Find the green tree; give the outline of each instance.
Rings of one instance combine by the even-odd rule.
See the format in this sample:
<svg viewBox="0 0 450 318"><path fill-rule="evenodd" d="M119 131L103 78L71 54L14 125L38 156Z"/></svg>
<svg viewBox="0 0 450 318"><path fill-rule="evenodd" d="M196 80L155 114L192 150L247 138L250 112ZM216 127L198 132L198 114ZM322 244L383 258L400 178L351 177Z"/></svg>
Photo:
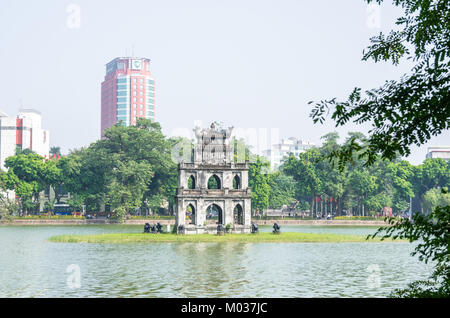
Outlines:
<svg viewBox="0 0 450 318"><path fill-rule="evenodd" d="M322 192L323 183L320 177L320 173L317 168L318 162L323 161L319 149L310 149L309 151L300 154L298 158L292 155L284 163L281 168L284 173L290 176L292 176L297 183L297 187L298 191L297 194L301 199L310 200L311 204L310 207L312 213L316 216L317 207L316 206L316 196Z"/></svg>
<svg viewBox="0 0 450 318"><path fill-rule="evenodd" d="M49 152L50 156L55 156L57 157L61 155L61 152L60 147L54 146L52 147L51 147Z"/></svg>
<svg viewBox="0 0 450 318"><path fill-rule="evenodd" d="M68 198L67 204L71 207L77 211L81 211L84 204L84 200L82 196L75 194L71 194L69 200Z"/></svg>
<svg viewBox="0 0 450 318"><path fill-rule="evenodd" d="M66 157L59 160L63 178L63 183L67 191L83 199L89 209L93 209L97 211L104 211L108 205L121 220L125 214L134 212L139 207L157 209L165 202L173 203L177 181L177 172L176 165L171 156L172 149L176 143L177 139L168 139L162 134L160 125L145 119L139 119L136 125L128 126L116 125L105 131L104 138L93 143L88 147L73 151Z"/></svg>
<svg viewBox="0 0 450 318"><path fill-rule="evenodd" d="M450 6L447 0L426 1L412 0L395 0L394 4L404 9L404 14L397 19L397 25L404 29L391 31L388 36L381 34L371 39L372 44L364 55L363 60L373 59L375 62L391 60L395 65L404 57L413 59L416 63L410 74L406 74L399 80L387 81L383 86L361 93L361 88L354 88L347 101L339 102L334 98L316 103L311 115L315 123L324 121L329 109L333 107L331 117L335 120L336 126L342 126L351 121L359 124L369 122L372 126L366 146L353 139L345 146L331 154L330 158L337 157L341 164L351 161L355 152L361 152L357 157L365 159L365 165L369 166L376 162L379 156L383 159L393 160L400 156L409 156L411 144L421 145L450 127L449 89L450 75ZM406 238L411 242L420 241L413 254L418 254L420 259L426 262L430 260L436 263L435 271L429 281L421 282L414 282L406 289L395 294L404 297L449 297L450 293L449 239L450 206L436 208L430 215L415 214L412 222L406 219L398 221L390 219L391 227L382 227L373 237L381 233L385 233L383 237ZM406 183L399 187L407 190ZM377 0L379 4L383 1Z"/></svg>
<svg viewBox="0 0 450 318"><path fill-rule="evenodd" d="M16 150L15 154L18 155L22 154L26 155L28 154L35 153L35 152L28 148L24 149L23 150L20 146L16 146Z"/></svg>
<svg viewBox="0 0 450 318"><path fill-rule="evenodd" d="M280 172L277 172L270 175L270 190L268 207L275 209L281 208L283 205L287 205L291 203L295 200L295 190L296 184L292 176L288 176L284 175Z"/></svg>
<svg viewBox="0 0 450 318"><path fill-rule="evenodd" d="M410 145L420 145L449 128L450 122L449 92L450 70L450 46L448 40L450 36L450 10L447 0L428 1L410 0L398 0L393 3L405 10L404 14L398 18L396 24L404 28L392 31L387 35L382 33L370 39L372 44L364 54L363 60L390 61L396 66L403 57L417 62L409 74L405 74L400 80L390 80L380 87L362 93L360 88L355 88L346 101L339 102L335 99L318 101L311 113L314 123L323 122L330 108L337 127L343 126L352 121L358 124L369 122L372 126L367 146L361 154L368 164L375 162L377 153L384 158L393 159L399 154L405 156L410 155ZM361 143L353 142L332 155L348 162L353 151L361 149ZM383 0L375 0L380 4ZM367 0L368 3L376 1Z"/></svg>
<svg viewBox="0 0 450 318"><path fill-rule="evenodd" d="M270 188L270 180L267 174L263 173L268 170L270 166L269 162L259 156L256 156L256 160L249 164L249 186L251 190L252 208L257 214L263 211L268 208L269 204Z"/></svg>
<svg viewBox="0 0 450 318"><path fill-rule="evenodd" d="M7 221L11 220L12 215L16 214L18 211L18 206L15 201L14 199L9 199L6 193L8 189L7 182L8 182L8 178L7 173L1 170L0 171L0 221Z"/></svg>
<svg viewBox="0 0 450 318"><path fill-rule="evenodd" d="M340 208L339 204L344 193L345 177L346 171L340 171L336 166L334 161L326 160L323 159L329 156L333 152L340 148L338 142L339 136L337 132L332 132L321 137L323 143L319 150L319 151L323 160L317 161L316 166L316 170L322 182L321 205L321 211L324 215L329 213L336 214ZM333 203L334 205L334 212L333 209Z"/></svg>
<svg viewBox="0 0 450 318"><path fill-rule="evenodd" d="M389 163L387 166L389 172L389 176L392 183L393 195L393 207L396 212L401 212L408 208L410 203L410 198L414 197L413 186L411 182L413 174L413 168L411 164L405 160L401 160L401 161Z"/></svg>
<svg viewBox="0 0 450 318"><path fill-rule="evenodd" d="M62 171L60 167L61 165L60 160L46 160L42 167L41 176L42 182L45 187L51 187L54 191L56 201L59 205L62 194L59 190L64 186L64 181L65 179L63 175Z"/></svg>
<svg viewBox="0 0 450 318"><path fill-rule="evenodd" d="M442 193L441 188L434 188L429 190L424 194L423 199L424 205L424 209L427 214L431 213L436 207L441 206L445 206L450 205L450 193L446 192Z"/></svg>
<svg viewBox="0 0 450 318"><path fill-rule="evenodd" d="M44 158L34 153L27 154L21 154L8 157L5 161L5 166L8 170L5 176L6 180L5 184L9 190L14 190L19 199L19 206L25 214L32 210L37 208L40 192L44 189L43 172L43 160Z"/></svg>
<svg viewBox="0 0 450 318"><path fill-rule="evenodd" d="M361 170L354 170L349 174L348 178L349 178L348 182L352 190L355 195L357 202L357 215L367 215L364 212L364 204L367 199L369 194L374 192L377 188L376 177L371 175L367 169Z"/></svg>
<svg viewBox="0 0 450 318"><path fill-rule="evenodd" d="M108 190L107 197L114 212L120 211L116 215L118 219L122 220L124 211L127 213L140 207L142 202L143 196L151 179L153 173L149 164L145 162L138 163L134 161L129 161L125 163L121 162L117 162L117 167L113 167L113 175L107 188Z"/></svg>

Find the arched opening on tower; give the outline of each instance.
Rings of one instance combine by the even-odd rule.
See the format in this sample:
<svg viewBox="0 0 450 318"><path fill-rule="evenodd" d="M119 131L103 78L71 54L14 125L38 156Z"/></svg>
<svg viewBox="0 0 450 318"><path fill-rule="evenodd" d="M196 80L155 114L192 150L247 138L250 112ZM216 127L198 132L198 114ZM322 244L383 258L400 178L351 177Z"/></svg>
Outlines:
<svg viewBox="0 0 450 318"><path fill-rule="evenodd" d="M188 189L194 189L196 188L195 177L192 175L191 175L188 180Z"/></svg>
<svg viewBox="0 0 450 318"><path fill-rule="evenodd" d="M244 220L243 209L241 205L239 204L237 204L234 209L233 212L234 220L234 224L242 225L244 224Z"/></svg>
<svg viewBox="0 0 450 318"><path fill-rule="evenodd" d="M208 189L221 189L221 182L220 178L216 175L214 173L208 180Z"/></svg>
<svg viewBox="0 0 450 318"><path fill-rule="evenodd" d="M189 204L186 208L186 220L188 224L195 224L195 214L196 212L194 206L191 204Z"/></svg>
<svg viewBox="0 0 450 318"><path fill-rule="evenodd" d="M238 175L234 175L236 176L233 179L233 189L241 189L241 181L239 176Z"/></svg>
<svg viewBox="0 0 450 318"><path fill-rule="evenodd" d="M208 206L206 210L206 215L207 219L217 219L217 224L223 224L223 212L221 208L217 205L216 204L212 204Z"/></svg>

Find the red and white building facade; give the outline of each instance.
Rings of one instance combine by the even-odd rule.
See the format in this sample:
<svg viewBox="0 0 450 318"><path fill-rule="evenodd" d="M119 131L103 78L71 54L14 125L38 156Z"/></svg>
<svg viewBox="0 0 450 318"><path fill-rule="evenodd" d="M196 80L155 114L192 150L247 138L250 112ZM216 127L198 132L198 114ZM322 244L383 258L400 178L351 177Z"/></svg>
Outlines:
<svg viewBox="0 0 450 318"><path fill-rule="evenodd" d="M15 155L17 146L22 150L29 149L44 157L49 157L49 143L50 135L48 130L42 129L42 117L40 112L32 109L21 109L16 117L11 117L0 111L0 161L1 169L5 171L4 163L6 158L10 156Z"/></svg>
<svg viewBox="0 0 450 318"><path fill-rule="evenodd" d="M101 135L103 136L104 130L120 122L125 126L134 125L138 118L146 118L155 121L155 82L150 71L150 59L133 57L119 57L106 64L106 73L105 78L101 85Z"/></svg>

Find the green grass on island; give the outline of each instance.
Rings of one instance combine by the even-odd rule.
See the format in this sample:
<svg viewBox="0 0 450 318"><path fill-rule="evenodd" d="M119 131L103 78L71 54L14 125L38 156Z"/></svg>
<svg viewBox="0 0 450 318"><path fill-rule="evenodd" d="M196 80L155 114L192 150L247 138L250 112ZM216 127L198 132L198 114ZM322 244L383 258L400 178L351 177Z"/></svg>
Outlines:
<svg viewBox="0 0 450 318"><path fill-rule="evenodd" d="M268 232L261 232L256 234L226 234L222 236L211 234L181 235L173 234L123 233L96 234L94 235L60 235L49 238L49 242L74 243L169 243L173 242L184 243L213 242L227 242L250 243L275 243L279 242L292 243L333 243L356 242L380 242L379 238L366 240L366 236L316 233L283 232L280 234L275 234Z"/></svg>

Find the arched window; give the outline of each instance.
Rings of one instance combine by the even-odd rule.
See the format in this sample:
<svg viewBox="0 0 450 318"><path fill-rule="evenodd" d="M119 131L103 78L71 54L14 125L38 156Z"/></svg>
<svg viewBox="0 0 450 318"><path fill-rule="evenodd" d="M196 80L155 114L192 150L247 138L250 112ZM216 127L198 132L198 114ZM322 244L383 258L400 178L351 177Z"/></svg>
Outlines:
<svg viewBox="0 0 450 318"><path fill-rule="evenodd" d="M217 219L217 224L223 224L223 215L222 210L219 206L215 204L210 204L206 210L206 218L209 219Z"/></svg>
<svg viewBox="0 0 450 318"><path fill-rule="evenodd" d="M236 176L233 179L233 189L241 189L241 181L239 176L238 175L234 175Z"/></svg>
<svg viewBox="0 0 450 318"><path fill-rule="evenodd" d="M191 175L188 180L188 189L194 189L196 188L195 179L193 175Z"/></svg>
<svg viewBox="0 0 450 318"><path fill-rule="evenodd" d="M208 189L221 189L221 182L220 178L216 175L214 173L208 180Z"/></svg>
<svg viewBox="0 0 450 318"><path fill-rule="evenodd" d="M186 208L186 219L188 220L188 224L195 224L195 209L193 205L191 204L189 204Z"/></svg>
<svg viewBox="0 0 450 318"><path fill-rule="evenodd" d="M241 205L239 204L237 204L234 209L233 211L234 221L235 224L242 225L244 224L243 210Z"/></svg>

